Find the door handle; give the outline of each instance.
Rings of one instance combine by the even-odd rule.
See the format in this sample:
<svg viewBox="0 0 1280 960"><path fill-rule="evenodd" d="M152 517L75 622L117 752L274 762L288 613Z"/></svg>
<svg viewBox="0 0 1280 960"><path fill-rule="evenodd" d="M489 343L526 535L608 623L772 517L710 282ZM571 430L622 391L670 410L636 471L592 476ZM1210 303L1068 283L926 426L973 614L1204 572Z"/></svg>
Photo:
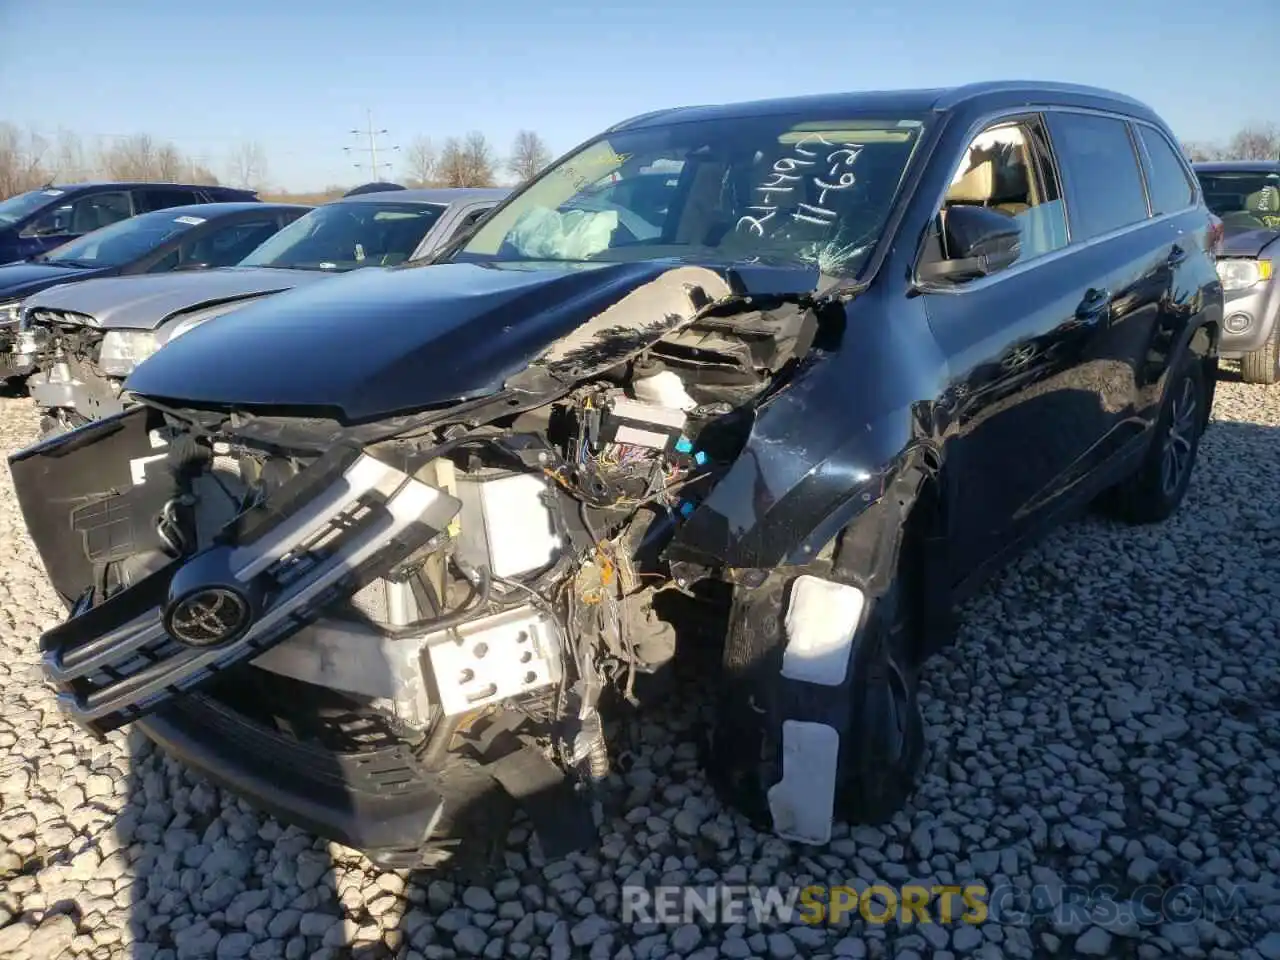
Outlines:
<svg viewBox="0 0 1280 960"><path fill-rule="evenodd" d="M1167 260L1168 265L1173 266L1179 265L1185 261L1187 257L1187 252L1181 246L1174 244Z"/></svg>
<svg viewBox="0 0 1280 960"><path fill-rule="evenodd" d="M1110 306L1112 295L1108 289L1090 288L1086 293L1084 298L1076 310L1076 316L1079 320L1092 322L1097 320Z"/></svg>

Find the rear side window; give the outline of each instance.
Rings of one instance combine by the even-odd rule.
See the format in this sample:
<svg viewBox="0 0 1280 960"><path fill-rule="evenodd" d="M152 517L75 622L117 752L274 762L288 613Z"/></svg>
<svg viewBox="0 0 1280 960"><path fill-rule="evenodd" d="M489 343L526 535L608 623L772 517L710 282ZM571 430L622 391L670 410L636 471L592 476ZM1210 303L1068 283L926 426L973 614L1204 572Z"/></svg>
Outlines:
<svg viewBox="0 0 1280 960"><path fill-rule="evenodd" d="M1157 130L1144 124L1134 125L1143 143L1150 162L1150 172L1148 186L1153 215L1170 213L1185 209L1194 202L1194 188L1184 165L1166 137Z"/></svg>
<svg viewBox="0 0 1280 960"><path fill-rule="evenodd" d="M1048 123L1063 177L1073 242L1081 242L1144 220L1149 214L1137 156L1125 122L1111 117L1063 112L1049 112Z"/></svg>
<svg viewBox="0 0 1280 960"><path fill-rule="evenodd" d="M150 188L134 192L135 196L139 199L141 211L154 211L178 206L194 204L201 202L201 198L195 191L175 188Z"/></svg>

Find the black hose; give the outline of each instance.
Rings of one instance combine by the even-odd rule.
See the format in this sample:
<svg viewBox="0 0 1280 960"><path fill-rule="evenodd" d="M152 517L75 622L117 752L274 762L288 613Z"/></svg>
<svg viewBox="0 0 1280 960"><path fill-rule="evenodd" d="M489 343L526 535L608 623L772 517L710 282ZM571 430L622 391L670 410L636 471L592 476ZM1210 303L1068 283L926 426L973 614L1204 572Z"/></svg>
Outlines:
<svg viewBox="0 0 1280 960"><path fill-rule="evenodd" d="M471 618L479 611L488 605L491 597L492 579L487 567L481 567L477 572L479 586L473 585L472 594L457 611L441 616L425 618L400 626L383 626L381 631L392 637L402 637L427 631L435 632L453 627Z"/></svg>

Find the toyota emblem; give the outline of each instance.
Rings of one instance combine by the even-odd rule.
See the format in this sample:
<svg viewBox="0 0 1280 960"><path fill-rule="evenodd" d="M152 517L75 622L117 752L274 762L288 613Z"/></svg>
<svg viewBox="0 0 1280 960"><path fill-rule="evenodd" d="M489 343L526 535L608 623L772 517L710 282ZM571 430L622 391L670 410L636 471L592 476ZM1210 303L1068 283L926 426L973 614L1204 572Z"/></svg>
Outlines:
<svg viewBox="0 0 1280 960"><path fill-rule="evenodd" d="M248 624L250 616L249 603L234 590L218 587L211 587L192 592L172 606L168 616L168 632L176 639L188 645L202 647L217 645L237 637Z"/></svg>

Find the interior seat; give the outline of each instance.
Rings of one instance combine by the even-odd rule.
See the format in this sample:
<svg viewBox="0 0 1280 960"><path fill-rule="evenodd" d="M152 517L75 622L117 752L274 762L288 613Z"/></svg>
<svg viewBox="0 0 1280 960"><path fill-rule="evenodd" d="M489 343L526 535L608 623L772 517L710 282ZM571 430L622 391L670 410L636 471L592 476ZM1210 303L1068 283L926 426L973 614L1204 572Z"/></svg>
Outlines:
<svg viewBox="0 0 1280 960"><path fill-rule="evenodd" d="M944 202L947 207L957 204L986 206L992 201L995 191L995 166L993 160L984 160L973 167L951 185L946 194Z"/></svg>
<svg viewBox="0 0 1280 960"><path fill-rule="evenodd" d="M1021 161L1004 165L998 172L992 198L992 207L1011 216L1016 216L1032 208L1029 202L1029 179L1027 167Z"/></svg>

